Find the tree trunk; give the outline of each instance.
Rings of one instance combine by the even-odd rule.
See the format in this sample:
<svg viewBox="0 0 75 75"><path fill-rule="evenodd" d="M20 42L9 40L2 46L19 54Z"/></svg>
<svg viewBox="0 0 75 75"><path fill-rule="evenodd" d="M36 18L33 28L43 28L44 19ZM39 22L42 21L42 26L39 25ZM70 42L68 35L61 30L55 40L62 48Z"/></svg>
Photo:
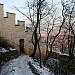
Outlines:
<svg viewBox="0 0 75 75"><path fill-rule="evenodd" d="M39 42L38 44L39 53L40 63L40 68L42 68L41 61L41 52Z"/></svg>
<svg viewBox="0 0 75 75"><path fill-rule="evenodd" d="M34 33L35 42L34 45L34 50L32 54L29 56L34 58L35 56L35 54L37 49L38 41L36 30L38 29L36 29Z"/></svg>

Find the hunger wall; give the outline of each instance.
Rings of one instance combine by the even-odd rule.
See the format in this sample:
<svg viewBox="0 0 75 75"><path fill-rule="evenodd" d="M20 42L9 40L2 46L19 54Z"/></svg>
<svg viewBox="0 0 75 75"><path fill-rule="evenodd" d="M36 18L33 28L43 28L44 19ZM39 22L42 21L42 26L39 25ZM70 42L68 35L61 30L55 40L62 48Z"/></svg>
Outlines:
<svg viewBox="0 0 75 75"><path fill-rule="evenodd" d="M32 44L30 42L31 38L31 34L33 34L29 31L25 32L25 21L20 21L18 20L16 25L15 23L15 15L16 17L15 13L6 12L6 17L4 17L4 10L3 12L4 5L2 4L0 4L0 37L1 37L8 40L19 52L20 50L19 46L20 48L20 39L24 39L24 52L28 53L29 49L32 48Z"/></svg>

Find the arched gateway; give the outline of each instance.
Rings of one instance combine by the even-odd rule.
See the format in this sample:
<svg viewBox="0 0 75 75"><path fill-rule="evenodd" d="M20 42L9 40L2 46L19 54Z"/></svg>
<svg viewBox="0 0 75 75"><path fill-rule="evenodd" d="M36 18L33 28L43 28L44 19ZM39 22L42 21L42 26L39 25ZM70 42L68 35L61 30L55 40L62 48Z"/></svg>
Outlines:
<svg viewBox="0 0 75 75"><path fill-rule="evenodd" d="M20 39L19 41L20 45L19 44L20 49L20 53L24 53L24 39Z"/></svg>

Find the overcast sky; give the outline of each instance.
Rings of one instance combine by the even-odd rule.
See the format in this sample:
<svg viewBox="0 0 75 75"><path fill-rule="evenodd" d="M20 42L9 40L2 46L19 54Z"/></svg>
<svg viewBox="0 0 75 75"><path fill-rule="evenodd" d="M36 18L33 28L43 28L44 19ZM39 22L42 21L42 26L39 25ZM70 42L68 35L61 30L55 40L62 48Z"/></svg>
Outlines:
<svg viewBox="0 0 75 75"><path fill-rule="evenodd" d="M27 0L0 0L0 3L4 4L4 13L8 12L15 13L16 13L16 19L19 20L25 20L23 16L24 15L22 15L17 11L13 9L12 10L12 6L20 7L24 7L26 4ZM56 4L57 3L61 1L62 0L54 0ZM48 1L50 0L46 0ZM25 10L24 12L26 12ZM31 0L29 0L29 1L30 1Z"/></svg>

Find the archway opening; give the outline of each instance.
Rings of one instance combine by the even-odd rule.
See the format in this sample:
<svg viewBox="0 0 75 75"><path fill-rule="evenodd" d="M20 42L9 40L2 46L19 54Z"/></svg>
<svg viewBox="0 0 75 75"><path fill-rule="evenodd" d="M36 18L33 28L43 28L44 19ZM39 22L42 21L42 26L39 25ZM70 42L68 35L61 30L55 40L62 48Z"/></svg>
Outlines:
<svg viewBox="0 0 75 75"><path fill-rule="evenodd" d="M24 39L20 39L19 41L20 45L19 44L20 49L20 53L24 53Z"/></svg>

